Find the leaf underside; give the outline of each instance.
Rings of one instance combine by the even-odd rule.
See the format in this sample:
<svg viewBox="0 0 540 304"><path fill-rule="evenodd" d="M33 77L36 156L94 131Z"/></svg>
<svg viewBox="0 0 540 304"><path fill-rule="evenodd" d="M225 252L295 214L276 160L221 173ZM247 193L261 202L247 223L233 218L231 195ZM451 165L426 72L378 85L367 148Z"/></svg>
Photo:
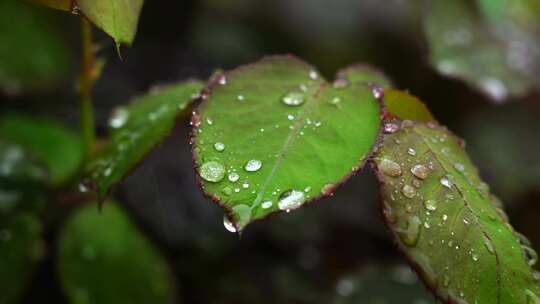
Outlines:
<svg viewBox="0 0 540 304"><path fill-rule="evenodd" d="M459 78L482 92L497 102L501 102L510 96L523 96L539 84L537 76L540 70L540 41L537 37L540 31L538 17L536 15L536 31L516 26L523 18L512 20L501 18L490 22L475 12L474 1L461 0L455 1L438 0L434 1L426 1L426 9L424 19L427 38L430 45L431 63L442 74ZM524 1L504 1L510 3ZM495 3L498 1L489 1Z"/></svg>
<svg viewBox="0 0 540 304"><path fill-rule="evenodd" d="M113 203L108 203L100 212L93 204L84 206L75 212L67 222L63 229L60 239L58 261L63 290L71 303L153 303L160 304L175 303L175 291L170 271L165 260L146 238L141 234L122 210Z"/></svg>
<svg viewBox="0 0 540 304"><path fill-rule="evenodd" d="M89 163L85 170L85 177L82 184L96 191L101 199L105 197L113 185L119 182L157 145L170 133L174 126L177 118L188 106L194 97L202 89L202 83L195 81L182 83L153 89L150 93L133 101L130 105L117 108L109 119L110 139L105 145Z"/></svg>
<svg viewBox="0 0 540 304"><path fill-rule="evenodd" d="M507 303L538 303L539 287L536 274L530 265L535 263L536 255L525 238L512 229L498 199L491 195L486 184L481 181L474 166L456 137L444 128L434 124L413 123L406 121L398 132L386 135L380 149L374 156L374 161L380 181L385 218L400 248L415 266L427 285L431 287L441 299L453 303L476 303L480 304Z"/></svg>
<svg viewBox="0 0 540 304"><path fill-rule="evenodd" d="M296 209L305 203L333 193L335 188L361 167L378 138L380 126L380 106L371 87L364 82L354 82L339 78L332 84L327 83L311 66L291 56L277 56L266 58L254 64L244 66L214 78L206 89L207 96L191 120L194 126L192 137L194 159L204 192L224 207L238 231L251 221L263 218L271 213ZM290 105L300 101L299 105Z"/></svg>

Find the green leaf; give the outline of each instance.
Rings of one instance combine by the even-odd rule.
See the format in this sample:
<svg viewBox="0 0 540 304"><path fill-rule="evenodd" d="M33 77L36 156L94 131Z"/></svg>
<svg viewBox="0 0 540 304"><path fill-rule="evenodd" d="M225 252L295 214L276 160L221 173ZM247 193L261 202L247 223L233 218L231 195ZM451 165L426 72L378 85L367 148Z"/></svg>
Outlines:
<svg viewBox="0 0 540 304"><path fill-rule="evenodd" d="M51 185L58 186L68 182L77 172L82 164L83 158L83 146L79 137L72 131L53 121L46 119L14 114L0 116L0 137L4 138L23 147L29 153L46 166L50 175Z"/></svg>
<svg viewBox="0 0 540 304"><path fill-rule="evenodd" d="M87 186L97 191L98 195L102 198L106 196L113 184L117 183L125 176L157 145L170 133L174 126L177 118L187 107L202 87L202 83L195 81L182 83L153 89L150 93L135 100L128 106L116 108L109 120L110 134L110 140L96 156L89 163L85 170L86 178L84 182Z"/></svg>
<svg viewBox="0 0 540 304"><path fill-rule="evenodd" d="M425 18L426 33L430 48L432 65L442 74L461 79L470 85L478 89L497 102L502 102L510 96L523 96L538 84L538 73L540 69L540 39L536 38L540 32L532 32L501 22L489 22L477 14L474 6L474 2L465 0L450 1L442 0L428 2ZM505 1L511 4L515 1Z"/></svg>
<svg viewBox="0 0 540 304"><path fill-rule="evenodd" d="M292 210L321 197L331 195L336 187L361 168L378 137L380 126L380 106L376 96L382 95L379 89L374 90L365 83L353 83L339 77L332 85L323 80L312 67L292 56L277 56L266 58L254 64L244 66L213 79L208 88L208 95L192 118L194 159L204 192L226 208L235 227L227 226L232 230L240 230L250 222L282 210Z"/></svg>
<svg viewBox="0 0 540 304"><path fill-rule="evenodd" d="M361 64L356 64L343 69L338 72L337 78L342 79L346 79L352 82L363 82L372 83L377 85L385 89L390 89L393 85L390 79L383 73L377 69L373 67L367 65Z"/></svg>
<svg viewBox="0 0 540 304"><path fill-rule="evenodd" d="M477 170L463 149L462 142L447 130L433 123L423 124L404 121L399 131L387 135L374 158L378 176L381 182L385 218L400 248L409 258L424 280L441 299L453 303L476 303L481 304L504 303L538 303L540 291L536 273L531 267L536 261L536 255L528 241L511 227L498 199L489 193L489 187L479 179Z"/></svg>
<svg viewBox="0 0 540 304"><path fill-rule="evenodd" d="M384 103L388 112L394 116L403 120L411 120L415 121L426 122L435 120L431 113L422 101L421 101L416 97L404 92L397 90L384 90Z"/></svg>
<svg viewBox="0 0 540 304"><path fill-rule="evenodd" d="M136 34L139 16L143 5L143 0L75 0L82 14L114 39L117 44L126 44L131 45L134 39Z"/></svg>
<svg viewBox="0 0 540 304"><path fill-rule="evenodd" d="M175 303L175 292L171 274L165 260L146 238L139 232L122 210L113 203L107 203L101 212L93 204L84 206L69 218L61 234L59 246L59 271L64 292L71 303L157 303Z"/></svg>
<svg viewBox="0 0 540 304"><path fill-rule="evenodd" d="M35 216L28 214L17 214L8 218L0 217L0 267L2 275L0 277L0 284L2 288L0 295L0 303L5 304L18 303L34 272L38 263L44 255L44 244L41 238L41 225L39 221Z"/></svg>
<svg viewBox="0 0 540 304"><path fill-rule="evenodd" d="M15 95L26 89L44 89L55 84L66 77L69 71L71 54L58 31L51 23L51 19L38 8L27 4L19 0L2 0L0 4L0 36L2 40L0 44L0 90L11 95Z"/></svg>

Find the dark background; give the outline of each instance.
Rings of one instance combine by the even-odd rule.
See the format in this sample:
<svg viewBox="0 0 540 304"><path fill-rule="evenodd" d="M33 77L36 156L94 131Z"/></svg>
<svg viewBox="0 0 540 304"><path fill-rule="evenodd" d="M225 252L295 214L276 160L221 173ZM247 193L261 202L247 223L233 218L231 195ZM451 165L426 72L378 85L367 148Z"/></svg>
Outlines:
<svg viewBox="0 0 540 304"><path fill-rule="evenodd" d="M428 64L428 49L414 8L403 0L330 1L318 0L241 0L167 1L147 0L142 11L137 37L132 47L122 49L122 61L118 58L111 39L96 30L96 40L104 47L99 54L108 60L103 73L94 90L94 101L99 135L105 135L108 115L114 106L123 104L157 84L170 83L192 78L205 79L216 69L228 70L272 54L293 54L316 66L329 80L340 67L359 62L368 63L384 71L398 87L420 97L439 120L467 141L467 149L493 191L505 201L512 223L536 244L540 244L540 231L537 223L540 193L540 97L534 94L502 105L493 103L481 94L459 81L439 76ZM335 196L289 214L282 214L250 225L241 237L225 231L222 221L223 212L219 207L202 196L195 182L187 136L189 127L187 116L164 143L152 152L144 162L115 192L115 197L124 204L137 223L163 251L174 270L180 296L184 303L400 303L400 297L387 299L389 288L396 293L412 293L404 298L415 304L426 303L432 297L419 286L391 242L378 210L377 182L367 168L348 182ZM1 97L0 111L18 111L55 117L76 128L78 124L78 111L73 81L65 81L62 86L52 91ZM24 303L65 303L55 273L54 259L48 258L28 290ZM72 76L78 72L79 25L76 17L52 10L47 13L52 15L72 49L73 55ZM57 225L47 231L49 241L54 245Z"/></svg>

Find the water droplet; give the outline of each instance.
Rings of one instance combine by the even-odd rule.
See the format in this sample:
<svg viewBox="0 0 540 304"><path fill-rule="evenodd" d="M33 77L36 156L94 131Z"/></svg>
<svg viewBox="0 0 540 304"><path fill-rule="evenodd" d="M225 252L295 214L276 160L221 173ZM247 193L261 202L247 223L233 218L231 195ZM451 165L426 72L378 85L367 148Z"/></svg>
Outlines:
<svg viewBox="0 0 540 304"><path fill-rule="evenodd" d="M532 248L528 246L522 246L522 248L525 254L529 266L533 266L537 263L538 259L538 255L536 251Z"/></svg>
<svg viewBox="0 0 540 304"><path fill-rule="evenodd" d="M263 202L261 206L262 206L263 209L267 209L271 207L272 207L273 203L272 201L267 201Z"/></svg>
<svg viewBox="0 0 540 304"><path fill-rule="evenodd" d="M420 219L416 216L412 216L407 218L406 227L404 230L396 230L399 234L400 238L404 244L408 246L412 246L416 245L417 241L418 241L421 229L422 224Z"/></svg>
<svg viewBox="0 0 540 304"><path fill-rule="evenodd" d="M352 295L355 289L355 285L353 281L349 279L340 279L336 286L336 291L339 295L344 297L348 297Z"/></svg>
<svg viewBox="0 0 540 304"><path fill-rule="evenodd" d="M329 100L329 102L332 106L333 105L337 106L338 105L341 103L341 98L337 96L334 97Z"/></svg>
<svg viewBox="0 0 540 304"><path fill-rule="evenodd" d="M123 127L128 120L129 118L129 111L123 107L119 107L114 110L108 122L109 127L115 129Z"/></svg>
<svg viewBox="0 0 540 304"><path fill-rule="evenodd" d="M477 255L473 253L471 256L472 260L476 262L476 261L480 260L479 259L478 255Z"/></svg>
<svg viewBox="0 0 540 304"><path fill-rule="evenodd" d="M333 87L337 89L344 88L350 85L350 81L346 79L343 79L339 78L341 79L336 79L333 83Z"/></svg>
<svg viewBox="0 0 540 304"><path fill-rule="evenodd" d="M221 152L225 150L225 144L224 144L220 142L216 142L214 145L214 149L219 152Z"/></svg>
<svg viewBox="0 0 540 304"><path fill-rule="evenodd" d="M429 174L429 169L423 165L419 164L417 164L411 168L411 173L418 178L423 179L427 178L427 177Z"/></svg>
<svg viewBox="0 0 540 304"><path fill-rule="evenodd" d="M372 93L375 98L378 99L382 98L384 95L384 89L382 87L374 86L372 89Z"/></svg>
<svg viewBox="0 0 540 304"><path fill-rule="evenodd" d="M245 189L249 188L249 183L248 182L244 182L242 185L243 188Z"/></svg>
<svg viewBox="0 0 540 304"><path fill-rule="evenodd" d="M231 188L227 186L225 186L225 187L221 189L222 193L226 195L226 196L230 196L233 192L232 188Z"/></svg>
<svg viewBox="0 0 540 304"><path fill-rule="evenodd" d="M216 161L211 161L204 163L200 168L199 173L201 177L202 178L207 181L212 182L218 182L222 180L225 175L225 167L220 163Z"/></svg>
<svg viewBox="0 0 540 304"><path fill-rule="evenodd" d="M408 198L412 198L416 195L416 191L415 188L409 185L404 185L401 190L402 194L406 197Z"/></svg>
<svg viewBox="0 0 540 304"><path fill-rule="evenodd" d="M287 115L288 120L293 120L294 119L294 115L290 114Z"/></svg>
<svg viewBox="0 0 540 304"><path fill-rule="evenodd" d="M227 80L225 75L221 75L220 74L219 79L218 81L220 85L225 85L227 84Z"/></svg>
<svg viewBox="0 0 540 304"><path fill-rule="evenodd" d="M80 13L80 7L78 5L74 4L71 8L70 13L71 11L71 14L75 15L79 15Z"/></svg>
<svg viewBox="0 0 540 304"><path fill-rule="evenodd" d="M391 160L384 158L380 161L379 167L384 174L389 176L396 177L401 175L402 174L401 167L399 164Z"/></svg>
<svg viewBox="0 0 540 304"><path fill-rule="evenodd" d="M305 99L304 94L300 92L289 92L282 98L282 102L287 105L290 106L298 106L304 103Z"/></svg>
<svg viewBox="0 0 540 304"><path fill-rule="evenodd" d="M412 148L409 148L407 151L408 154L412 156L415 156L416 155L416 151Z"/></svg>
<svg viewBox="0 0 540 304"><path fill-rule="evenodd" d="M213 125L213 120L211 118L207 118L206 121L208 125Z"/></svg>
<svg viewBox="0 0 540 304"><path fill-rule="evenodd" d="M442 185L450 189L451 189L453 185L453 181L452 183L450 176L446 175L440 178L440 180L441 185Z"/></svg>
<svg viewBox="0 0 540 304"><path fill-rule="evenodd" d="M384 132L388 134L391 134L397 132L399 130L399 126L397 124L393 123L386 123L384 126Z"/></svg>
<svg viewBox="0 0 540 304"><path fill-rule="evenodd" d="M232 172L228 174L228 180L232 182L234 182L238 181L240 177L238 173L236 172Z"/></svg>
<svg viewBox="0 0 540 304"><path fill-rule="evenodd" d="M290 190L281 194L279 198L278 205L279 209L289 211L287 210L295 209L301 206L305 201L305 197L304 192L295 190Z"/></svg>
<svg viewBox="0 0 540 304"><path fill-rule="evenodd" d="M238 101L244 101L245 100L245 96L243 95L238 95L237 98Z"/></svg>
<svg viewBox="0 0 540 304"><path fill-rule="evenodd" d="M455 163L454 166L455 169L462 172L465 170L465 166L463 164L459 163Z"/></svg>
<svg viewBox="0 0 540 304"><path fill-rule="evenodd" d="M249 172L253 172L257 171L262 168L262 163L260 160L252 159L247 162L244 168L245 168L245 170Z"/></svg>
<svg viewBox="0 0 540 304"><path fill-rule="evenodd" d="M309 73L309 78L312 80L317 80L319 76L317 72L315 70L311 70Z"/></svg>
<svg viewBox="0 0 540 304"><path fill-rule="evenodd" d="M496 101L500 102L506 98L508 94L508 90L504 83L500 80L496 78L493 78L489 77L484 79L481 82L481 86L486 92L486 93Z"/></svg>
<svg viewBox="0 0 540 304"><path fill-rule="evenodd" d="M438 204L436 200L430 199L424 201L424 205L425 209L429 210L430 211L434 211L438 208Z"/></svg>
<svg viewBox="0 0 540 304"><path fill-rule="evenodd" d="M448 215L444 214L442 217L443 221L447 221L448 219Z"/></svg>
<svg viewBox="0 0 540 304"><path fill-rule="evenodd" d="M494 248L491 242L488 238L484 236L484 245L488 251L489 253L494 254L495 252Z"/></svg>
<svg viewBox="0 0 540 304"><path fill-rule="evenodd" d="M226 230L230 232L235 233L237 230L235 226L228 220L227 216L224 216L223 219L223 223Z"/></svg>

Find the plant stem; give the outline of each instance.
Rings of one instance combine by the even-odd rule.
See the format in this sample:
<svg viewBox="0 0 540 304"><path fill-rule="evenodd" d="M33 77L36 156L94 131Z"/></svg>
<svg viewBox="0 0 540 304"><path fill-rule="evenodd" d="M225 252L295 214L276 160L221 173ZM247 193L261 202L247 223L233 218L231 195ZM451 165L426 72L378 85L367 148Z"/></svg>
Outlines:
<svg viewBox="0 0 540 304"><path fill-rule="evenodd" d="M79 82L79 95L81 122L81 127L83 140L87 157L93 152L95 141L95 134L94 117L91 92L94 80L94 73L95 55L92 40L92 27L89 21L82 17L81 18L82 54L82 59L81 72Z"/></svg>

